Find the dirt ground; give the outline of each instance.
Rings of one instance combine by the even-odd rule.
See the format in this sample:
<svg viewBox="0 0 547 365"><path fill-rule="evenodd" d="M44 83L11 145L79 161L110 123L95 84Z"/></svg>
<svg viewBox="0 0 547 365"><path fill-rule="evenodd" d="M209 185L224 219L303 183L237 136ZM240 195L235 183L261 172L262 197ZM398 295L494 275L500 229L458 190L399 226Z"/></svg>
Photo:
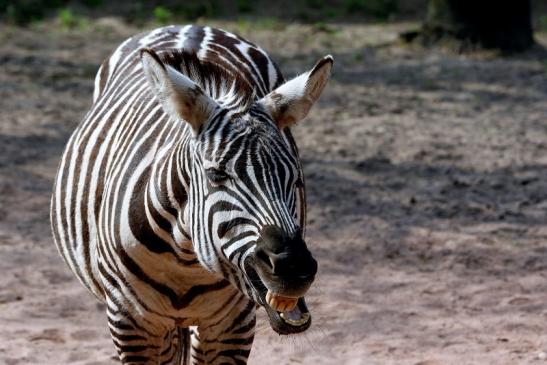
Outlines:
<svg viewBox="0 0 547 365"><path fill-rule="evenodd" d="M288 77L303 71L323 54L332 53L335 59L334 79L309 117L294 129L305 167L308 188L309 220L307 240L321 265L318 280L308 297L315 324L305 335L289 338L276 336L265 321L262 311L250 364L400 364L404 365L479 364L547 364L547 57L541 49L518 57L500 57L486 52L464 56L444 50L424 50L395 43L397 32L410 25L273 26L225 23L216 24L237 31L268 50ZM67 139L90 105L94 75L102 59L127 36L139 31L114 19L100 19L88 29L65 31L48 23L25 29L2 26L0 35L0 364L116 364L103 309L77 282L54 249L49 227L48 211L53 177ZM547 46L547 36L538 34L537 39Z"/></svg>

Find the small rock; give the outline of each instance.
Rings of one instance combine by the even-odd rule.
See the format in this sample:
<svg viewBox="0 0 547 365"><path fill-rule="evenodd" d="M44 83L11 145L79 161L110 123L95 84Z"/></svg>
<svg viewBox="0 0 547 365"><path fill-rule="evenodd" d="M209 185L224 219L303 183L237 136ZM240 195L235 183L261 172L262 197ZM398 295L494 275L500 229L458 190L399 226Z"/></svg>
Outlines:
<svg viewBox="0 0 547 365"><path fill-rule="evenodd" d="M16 293L0 293L0 304L3 304L12 302L19 301L23 299L22 296Z"/></svg>
<svg viewBox="0 0 547 365"><path fill-rule="evenodd" d="M435 360L424 360L426 361L421 361L415 364L416 365L441 365L443 364Z"/></svg>
<svg viewBox="0 0 547 365"><path fill-rule="evenodd" d="M543 351L542 351L537 354L537 358L540 360L546 360L547 358L547 353L546 353Z"/></svg>
<svg viewBox="0 0 547 365"><path fill-rule="evenodd" d="M530 304L532 301L532 300L526 297L517 297L510 299L508 302L508 304L512 305L516 305L518 306Z"/></svg>
<svg viewBox="0 0 547 365"><path fill-rule="evenodd" d="M38 341L48 341L56 343L65 343L65 340L62 335L60 330L58 329L44 329L39 333L35 335L30 337L29 340L33 342Z"/></svg>

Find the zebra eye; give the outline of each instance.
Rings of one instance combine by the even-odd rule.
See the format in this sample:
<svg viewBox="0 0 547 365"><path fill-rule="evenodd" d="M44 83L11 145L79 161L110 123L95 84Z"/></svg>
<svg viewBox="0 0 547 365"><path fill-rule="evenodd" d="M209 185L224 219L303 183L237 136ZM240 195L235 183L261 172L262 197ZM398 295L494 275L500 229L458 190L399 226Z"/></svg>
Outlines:
<svg viewBox="0 0 547 365"><path fill-rule="evenodd" d="M207 178L213 183L215 184L219 184L223 182L229 178L228 174L226 172L216 168L209 168L205 170Z"/></svg>
<svg viewBox="0 0 547 365"><path fill-rule="evenodd" d="M295 186L298 188L302 188L304 186L303 179L300 177L299 176L295 182Z"/></svg>

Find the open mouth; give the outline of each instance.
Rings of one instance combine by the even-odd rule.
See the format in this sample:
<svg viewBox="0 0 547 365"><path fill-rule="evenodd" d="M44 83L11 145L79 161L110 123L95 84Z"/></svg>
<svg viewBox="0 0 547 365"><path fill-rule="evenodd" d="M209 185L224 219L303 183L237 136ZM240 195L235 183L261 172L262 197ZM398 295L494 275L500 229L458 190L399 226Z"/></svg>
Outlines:
<svg viewBox="0 0 547 365"><path fill-rule="evenodd" d="M269 317L272 328L280 334L293 334L302 332L308 329L311 324L311 315L308 310L305 301L303 297L297 298L284 296L270 291L268 290L264 298L266 303L264 306Z"/></svg>
<svg viewBox="0 0 547 365"><path fill-rule="evenodd" d="M286 335L300 333L308 329L311 325L312 320L303 296L299 297L284 295L268 289L258 274L254 267L252 260L246 260L245 265L247 274L253 290L260 304L264 307L269 318L270 324L273 330L279 334Z"/></svg>

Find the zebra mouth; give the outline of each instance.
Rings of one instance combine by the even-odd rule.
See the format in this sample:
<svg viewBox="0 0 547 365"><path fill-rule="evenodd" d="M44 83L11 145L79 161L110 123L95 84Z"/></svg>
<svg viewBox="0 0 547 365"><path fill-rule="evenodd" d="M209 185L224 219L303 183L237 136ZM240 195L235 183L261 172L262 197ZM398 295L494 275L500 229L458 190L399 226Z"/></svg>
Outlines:
<svg viewBox="0 0 547 365"><path fill-rule="evenodd" d="M265 296L266 305L264 305L272 327L276 332L283 335L299 333L308 329L311 324L311 315L308 310L305 301L303 297L298 298L286 297L268 291Z"/></svg>
<svg viewBox="0 0 547 365"><path fill-rule="evenodd" d="M259 276L253 264L253 260L246 260L245 263L246 272L249 278L254 295L258 303L264 307L268 316L270 324L273 330L281 335L286 335L300 333L308 329L311 325L312 320L311 315L306 305L304 297L292 297L276 293L268 289Z"/></svg>

